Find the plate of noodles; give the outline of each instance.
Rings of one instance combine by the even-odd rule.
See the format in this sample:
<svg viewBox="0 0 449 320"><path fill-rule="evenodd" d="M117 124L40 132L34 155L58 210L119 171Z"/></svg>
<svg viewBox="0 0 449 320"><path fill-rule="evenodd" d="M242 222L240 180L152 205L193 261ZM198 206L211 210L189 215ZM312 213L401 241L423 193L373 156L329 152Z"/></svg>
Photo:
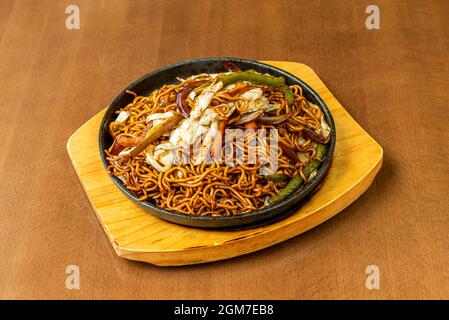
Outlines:
<svg viewBox="0 0 449 320"><path fill-rule="evenodd" d="M193 59L167 66L148 74L126 87L112 102L105 114L100 127L99 138L100 155L107 171L113 181L123 193L151 214L161 219L188 226L207 228L234 228L260 225L280 219L295 211L302 202L317 190L329 170L336 141L336 131L331 113L319 95L300 79L283 70L257 61L222 57Z"/></svg>

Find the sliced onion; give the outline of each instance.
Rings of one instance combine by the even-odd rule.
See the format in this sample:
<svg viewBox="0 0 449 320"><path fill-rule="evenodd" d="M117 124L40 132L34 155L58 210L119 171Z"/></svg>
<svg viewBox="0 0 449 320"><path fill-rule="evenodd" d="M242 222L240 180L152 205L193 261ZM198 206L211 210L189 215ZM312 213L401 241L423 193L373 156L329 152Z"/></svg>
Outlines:
<svg viewBox="0 0 449 320"><path fill-rule="evenodd" d="M125 179L123 174L121 175L115 176L120 180L121 180L123 184L126 184L126 179Z"/></svg>
<svg viewBox="0 0 449 320"><path fill-rule="evenodd" d="M213 139L215 138L218 132L218 123L219 122L215 121L213 122L212 122L210 127L211 137Z"/></svg>
<svg viewBox="0 0 449 320"><path fill-rule="evenodd" d="M258 88L250 84L245 84L237 86L234 84L232 84L226 87L226 93L232 96L236 96L238 95L243 96L245 93L254 89L258 89Z"/></svg>
<svg viewBox="0 0 449 320"><path fill-rule="evenodd" d="M195 100L196 94L195 90L192 90L188 96L193 102L194 98Z"/></svg>
<svg viewBox="0 0 449 320"><path fill-rule="evenodd" d="M215 120L218 115L212 108L207 108L204 112L202 116L199 120L199 124L202 125L209 125Z"/></svg>
<svg viewBox="0 0 449 320"><path fill-rule="evenodd" d="M115 122L120 123L124 122L128 118L130 113L127 111L121 111L117 117L115 121Z"/></svg>
<svg viewBox="0 0 449 320"><path fill-rule="evenodd" d="M176 103L180 113L185 117L187 118L190 114L190 110L188 106L185 102L186 99L192 89L201 85L205 83L207 81L196 81L188 84L183 87L178 93L176 99Z"/></svg>
<svg viewBox="0 0 449 320"><path fill-rule="evenodd" d="M303 152L299 152L297 155L300 162L304 165L308 164L310 160L309 155L308 153Z"/></svg>
<svg viewBox="0 0 449 320"><path fill-rule="evenodd" d="M161 172L165 172L169 170L172 166L174 161L175 161L175 156L173 150L166 150L162 149L156 150L153 155L153 153L151 149L147 151L146 152L146 162L151 165L157 170Z"/></svg>
<svg viewBox="0 0 449 320"><path fill-rule="evenodd" d="M317 105L310 102L308 102L309 106L313 109L318 110L320 110L320 107Z"/></svg>
<svg viewBox="0 0 449 320"><path fill-rule="evenodd" d="M258 110L256 111L242 115L240 119L233 124L237 125L242 125L249 122L254 121L260 118L265 112L264 110Z"/></svg>
<svg viewBox="0 0 449 320"><path fill-rule="evenodd" d="M135 147L134 147L132 148L131 148L127 150L123 150L117 155L122 156L129 155L131 152Z"/></svg>
<svg viewBox="0 0 449 320"><path fill-rule="evenodd" d="M330 127L329 126L326 122L323 115L322 115L320 119L322 132L324 137L325 138L326 138L330 135L331 131Z"/></svg>
<svg viewBox="0 0 449 320"><path fill-rule="evenodd" d="M204 110L208 107L212 100L216 92L218 92L223 86L223 82L219 81L203 90L195 101L195 104L193 108L190 113L190 116L194 119L198 118Z"/></svg>
<svg viewBox="0 0 449 320"><path fill-rule="evenodd" d="M263 93L262 89L261 89L257 87L253 89L247 91L242 94L241 93L241 97L245 98L246 100L251 101L259 98L262 97Z"/></svg>
<svg viewBox="0 0 449 320"><path fill-rule="evenodd" d="M275 103L271 103L267 105L266 104L265 111L267 112L271 112L277 110L279 108L279 104Z"/></svg>
<svg viewBox="0 0 449 320"><path fill-rule="evenodd" d="M298 138L298 142L301 146L305 144L307 141L303 136L304 135L299 135Z"/></svg>
<svg viewBox="0 0 449 320"><path fill-rule="evenodd" d="M156 120L169 118L173 116L175 114L171 111L167 111L169 112L161 113L156 113L149 115L146 119L147 121L151 121Z"/></svg>
<svg viewBox="0 0 449 320"><path fill-rule="evenodd" d="M274 116L262 116L258 121L265 124L271 124L273 125L281 123L287 120L290 116L289 114L282 114L284 115Z"/></svg>

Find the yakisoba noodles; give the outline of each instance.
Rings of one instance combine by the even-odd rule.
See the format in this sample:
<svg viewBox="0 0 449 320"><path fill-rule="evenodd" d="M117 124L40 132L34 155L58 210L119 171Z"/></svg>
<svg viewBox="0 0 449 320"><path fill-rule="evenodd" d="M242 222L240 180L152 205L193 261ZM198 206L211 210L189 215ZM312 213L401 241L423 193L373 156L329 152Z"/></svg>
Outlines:
<svg viewBox="0 0 449 320"><path fill-rule="evenodd" d="M224 63L229 72L214 74L197 74L181 80L176 84L167 84L145 96L139 96L130 91L126 92L134 97L133 101L117 112L117 119L109 124L109 130L114 142L106 151L109 173L120 179L125 187L137 195L140 201L150 201L162 208L188 215L205 216L226 216L242 214L269 206L285 199L313 178L326 155L326 146L330 138L330 129L320 108L305 99L299 85L286 86L284 78L258 73L252 70L240 71L235 65ZM243 139L226 139L235 132L240 133L244 132ZM232 161L232 156L241 154L240 161Z"/></svg>

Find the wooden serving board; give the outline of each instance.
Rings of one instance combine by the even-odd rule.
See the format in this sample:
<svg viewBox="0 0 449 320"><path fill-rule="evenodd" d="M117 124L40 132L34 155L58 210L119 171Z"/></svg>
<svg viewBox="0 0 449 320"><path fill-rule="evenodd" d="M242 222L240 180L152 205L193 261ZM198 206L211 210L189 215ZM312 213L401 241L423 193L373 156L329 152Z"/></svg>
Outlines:
<svg viewBox="0 0 449 320"><path fill-rule="evenodd" d="M99 155L98 144L98 136L99 128L105 109L100 112L87 122L70 137L67 147L70 158L95 212L112 244L113 248L120 257L147 262L162 266L171 266L201 263L230 258L262 249L298 235L331 218L354 201L369 187L382 164L383 150L351 117L326 87L313 70L306 65L290 62L265 62L294 74L306 82L318 93L328 106L333 116L337 132L337 138L333 161L330 170L321 187L308 201L298 207L297 212L282 220L272 224L251 229L235 231L223 231L199 229L177 225L154 217L126 197L111 180L103 166Z"/></svg>

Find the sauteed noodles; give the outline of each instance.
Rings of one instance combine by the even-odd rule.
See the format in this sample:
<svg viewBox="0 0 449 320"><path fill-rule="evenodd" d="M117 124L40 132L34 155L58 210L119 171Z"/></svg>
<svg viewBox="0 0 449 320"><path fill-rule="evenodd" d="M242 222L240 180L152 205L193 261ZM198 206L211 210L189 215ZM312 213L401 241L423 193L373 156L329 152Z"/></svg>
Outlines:
<svg viewBox="0 0 449 320"><path fill-rule="evenodd" d="M140 96L128 90L134 101L117 111L117 119L109 124L109 130L114 142L106 151L109 173L120 179L125 187L137 195L140 201L149 201L162 208L188 215L205 216L227 216L243 214L272 205L287 198L310 181L316 174L326 155L331 131L320 108L304 98L300 85L287 86L283 77L276 77L251 70L241 71L237 66L225 61L223 73L193 75L174 84L167 84L145 96Z"/></svg>

